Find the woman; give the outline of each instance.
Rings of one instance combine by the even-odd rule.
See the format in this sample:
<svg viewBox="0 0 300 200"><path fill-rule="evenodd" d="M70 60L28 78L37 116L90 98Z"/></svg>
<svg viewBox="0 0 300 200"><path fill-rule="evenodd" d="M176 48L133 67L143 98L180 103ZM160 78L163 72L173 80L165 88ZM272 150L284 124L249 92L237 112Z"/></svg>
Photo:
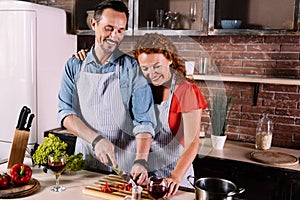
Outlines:
<svg viewBox="0 0 300 200"><path fill-rule="evenodd" d="M186 71L182 60L178 56L176 47L169 38L160 34L154 33L152 34L146 34L138 40L133 53L138 60L143 74L149 81L152 88L153 96L155 104L158 125L156 129L156 133L151 146L151 151L148 160L151 169L156 174L166 177L169 185L169 191L168 195L173 195L177 192L179 185L191 187L186 178L189 174L193 175L192 163L198 152L199 138L202 110L206 108L207 104L198 87L194 84L192 80L186 78Z"/></svg>
<svg viewBox="0 0 300 200"><path fill-rule="evenodd" d="M149 167L149 171L156 175L160 175L167 178L169 191L167 196L174 195L180 186L191 187L187 180L187 176L194 174L192 166L193 161L198 152L202 110L206 108L207 104L198 87L193 82L193 80L186 78L186 71L183 62L179 57L177 53L177 49L169 38L160 34L154 33L152 34L146 34L137 41L133 55L138 59L143 75L148 79L151 86L155 103L155 108L158 126L157 126L151 147L151 151L148 159ZM81 51L77 56L84 59L84 51Z"/></svg>

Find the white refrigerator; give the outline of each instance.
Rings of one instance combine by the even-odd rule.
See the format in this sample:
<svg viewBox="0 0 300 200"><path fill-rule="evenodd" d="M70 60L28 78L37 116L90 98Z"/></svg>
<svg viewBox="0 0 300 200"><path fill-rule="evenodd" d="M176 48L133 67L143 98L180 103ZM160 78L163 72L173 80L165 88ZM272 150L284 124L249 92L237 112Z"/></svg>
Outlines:
<svg viewBox="0 0 300 200"><path fill-rule="evenodd" d="M9 157L10 150L19 114L22 107L26 106L30 108L35 117L31 128L28 148L32 148L33 143L42 143L44 131L59 127L57 120L57 96L60 85L63 68L66 61L77 49L77 37L66 33L66 12L61 9L45 6L23 1L1 0L0 3L0 102L0 161Z"/></svg>

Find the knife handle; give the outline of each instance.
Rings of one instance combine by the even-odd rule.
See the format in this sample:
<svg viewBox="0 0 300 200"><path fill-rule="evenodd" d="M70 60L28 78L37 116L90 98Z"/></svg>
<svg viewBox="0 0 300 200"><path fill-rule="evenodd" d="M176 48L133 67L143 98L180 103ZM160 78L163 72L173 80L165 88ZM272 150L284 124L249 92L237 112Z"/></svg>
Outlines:
<svg viewBox="0 0 300 200"><path fill-rule="evenodd" d="M27 107L25 106L23 106L20 112L17 124L16 129L20 129L21 128L21 124L23 116L27 109Z"/></svg>
<svg viewBox="0 0 300 200"><path fill-rule="evenodd" d="M36 116L33 114L32 113L29 117L26 128L25 129L26 131L30 131L30 128L32 124L33 118Z"/></svg>
<svg viewBox="0 0 300 200"><path fill-rule="evenodd" d="M28 115L31 111L30 108L26 107L26 109L22 117L19 130L25 130L25 126L27 119Z"/></svg>

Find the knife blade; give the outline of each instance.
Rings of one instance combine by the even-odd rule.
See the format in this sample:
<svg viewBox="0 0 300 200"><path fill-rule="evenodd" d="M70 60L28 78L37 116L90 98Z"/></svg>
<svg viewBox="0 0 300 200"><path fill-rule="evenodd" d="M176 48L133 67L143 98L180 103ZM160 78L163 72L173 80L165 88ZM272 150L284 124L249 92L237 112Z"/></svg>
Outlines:
<svg viewBox="0 0 300 200"><path fill-rule="evenodd" d="M113 171L118 175L124 180L128 183L131 183L133 187L134 186L137 186L137 183L133 180L131 176L129 175L124 171L120 168L118 167L112 167Z"/></svg>

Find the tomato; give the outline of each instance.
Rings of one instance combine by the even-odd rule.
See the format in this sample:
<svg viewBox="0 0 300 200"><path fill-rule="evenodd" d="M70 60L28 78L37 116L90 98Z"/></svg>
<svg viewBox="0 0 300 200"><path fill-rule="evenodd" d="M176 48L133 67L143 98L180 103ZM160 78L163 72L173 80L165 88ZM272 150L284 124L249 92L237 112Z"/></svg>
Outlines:
<svg viewBox="0 0 300 200"><path fill-rule="evenodd" d="M32 175L32 171L30 167L28 165L22 164L14 164L10 170L10 173L12 182L16 183L17 184L22 185L27 184L30 180Z"/></svg>
<svg viewBox="0 0 300 200"><path fill-rule="evenodd" d="M8 188L9 185L11 181L11 177L6 173L1 173L0 176L0 189L4 189Z"/></svg>

